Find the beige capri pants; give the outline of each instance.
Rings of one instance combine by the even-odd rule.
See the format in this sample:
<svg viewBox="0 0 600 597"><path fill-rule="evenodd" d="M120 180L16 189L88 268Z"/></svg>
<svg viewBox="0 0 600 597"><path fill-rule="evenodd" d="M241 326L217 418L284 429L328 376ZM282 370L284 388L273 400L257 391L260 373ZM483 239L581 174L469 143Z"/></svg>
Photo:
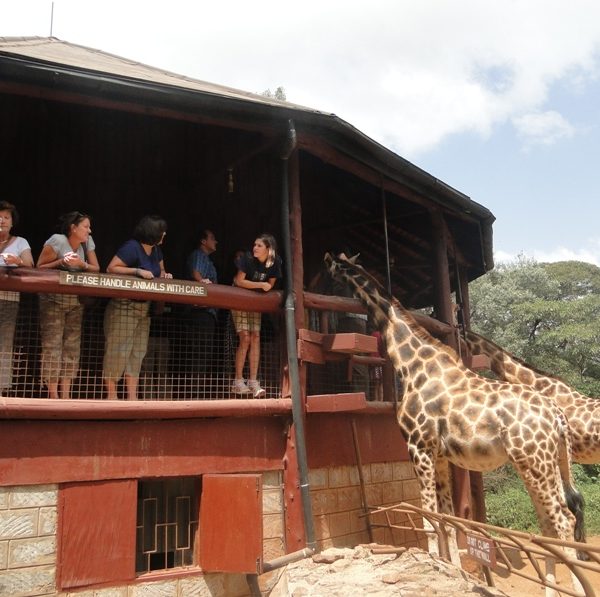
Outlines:
<svg viewBox="0 0 600 597"><path fill-rule="evenodd" d="M245 331L260 331L261 327L261 312L253 312L232 310L231 312L236 332Z"/></svg>
<svg viewBox="0 0 600 597"><path fill-rule="evenodd" d="M39 303L41 346L41 375L43 383L57 383L62 379L74 379L77 375L79 367L81 336L81 330L84 308L76 295L56 294L39 294Z"/></svg>
<svg viewBox="0 0 600 597"><path fill-rule="evenodd" d="M0 299L0 391L9 389L12 385L13 367L13 343L19 307L19 295L15 293L18 300L4 300Z"/></svg>
<svg viewBox="0 0 600 597"><path fill-rule="evenodd" d="M142 363L147 351L151 320L149 316L150 301L139 302L128 299L111 299L105 311L104 320L105 346L103 367L105 379L118 380L125 374L131 377L139 377Z"/></svg>

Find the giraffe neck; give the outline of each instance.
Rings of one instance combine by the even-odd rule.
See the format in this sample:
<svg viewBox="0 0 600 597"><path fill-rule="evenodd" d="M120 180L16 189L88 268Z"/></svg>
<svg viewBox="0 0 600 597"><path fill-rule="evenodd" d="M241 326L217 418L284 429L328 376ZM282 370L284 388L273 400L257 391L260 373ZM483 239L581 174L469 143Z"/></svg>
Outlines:
<svg viewBox="0 0 600 597"><path fill-rule="evenodd" d="M467 343L473 354L486 354L490 359L491 369L499 378L510 382L534 386L537 380L540 376L516 357L512 355L493 342L482 336L468 331L466 338Z"/></svg>
<svg viewBox="0 0 600 597"><path fill-rule="evenodd" d="M582 401L590 407L592 411L596 411L595 399L585 396L572 388L559 378L543 371L536 369L505 350L490 340L469 330L464 338L473 354L486 354L490 359L491 370L502 380L530 386L544 395L555 400L562 409L574 404L578 401Z"/></svg>
<svg viewBox="0 0 600 597"><path fill-rule="evenodd" d="M449 350L428 334L422 327L417 324L409 312L395 299L386 292L381 285L358 272L354 275L348 275L346 279L355 296L365 305L372 319L376 324L386 341L387 351L395 368L407 381L421 369L421 357L416 356L424 347L428 347L426 353L428 359L435 359L442 354L452 357Z"/></svg>

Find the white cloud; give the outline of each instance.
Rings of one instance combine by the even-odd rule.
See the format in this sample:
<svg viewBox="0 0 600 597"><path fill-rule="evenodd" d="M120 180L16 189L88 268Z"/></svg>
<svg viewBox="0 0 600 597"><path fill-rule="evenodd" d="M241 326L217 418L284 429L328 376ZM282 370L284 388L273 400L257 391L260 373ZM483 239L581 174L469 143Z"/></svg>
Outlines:
<svg viewBox="0 0 600 597"><path fill-rule="evenodd" d="M600 239L590 239L584 246L577 249L573 249L562 246L558 246L549 250L541 250L535 249L519 252L519 254L532 258L539 262L576 261L586 262L594 264L600 267ZM519 255L500 250L494 251L494 259L496 264L503 262L513 262Z"/></svg>
<svg viewBox="0 0 600 597"><path fill-rule="evenodd" d="M513 118L512 122L516 129L519 136L524 140L525 148L529 148L534 145L551 145L562 139L569 138L575 134L575 129L562 115L555 111L545 111L526 114Z"/></svg>
<svg viewBox="0 0 600 597"><path fill-rule="evenodd" d="M242 0L216 2L136 0L55 0L54 34L62 39L88 45L202 79L254 91L284 86L290 101L335 113L411 160L433 148L450 135L469 132L486 137L498 126L514 120L520 131L532 131L534 114L538 114L538 132L527 138L536 142L560 141L570 134L569 124L557 114L552 121L547 103L551 86L567 80L580 87L597 75L600 44L600 4L595 0L529 0L523 3L516 0L465 0L417 2L410 0L378 0L365 4L363 0L304 0L301 11L296 4L271 0L253 3ZM0 7L0 35L48 35L51 0L2 0Z"/></svg>

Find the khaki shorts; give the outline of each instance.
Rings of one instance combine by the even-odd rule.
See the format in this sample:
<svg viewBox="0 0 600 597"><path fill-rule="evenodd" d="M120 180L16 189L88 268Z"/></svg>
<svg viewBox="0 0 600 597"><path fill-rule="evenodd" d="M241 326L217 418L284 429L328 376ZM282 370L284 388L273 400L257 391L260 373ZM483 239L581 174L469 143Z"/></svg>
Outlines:
<svg viewBox="0 0 600 597"><path fill-rule="evenodd" d="M105 379L118 380L125 374L135 378L139 377L142 363L147 351L151 321L149 315L150 301L139 302L128 299L113 299L109 303L104 314L105 349L103 367Z"/></svg>
<svg viewBox="0 0 600 597"><path fill-rule="evenodd" d="M245 331L260 331L261 327L261 313L257 312L238 311L232 310L232 315L236 331L236 332Z"/></svg>

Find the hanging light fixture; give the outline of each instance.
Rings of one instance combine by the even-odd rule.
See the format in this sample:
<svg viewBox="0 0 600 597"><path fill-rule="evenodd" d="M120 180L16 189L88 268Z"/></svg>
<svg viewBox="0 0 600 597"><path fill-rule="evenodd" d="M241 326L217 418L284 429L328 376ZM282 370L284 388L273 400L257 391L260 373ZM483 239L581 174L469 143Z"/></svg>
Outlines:
<svg viewBox="0 0 600 597"><path fill-rule="evenodd" d="M230 194L234 192L233 167L228 167L227 171L228 173L227 185L227 189Z"/></svg>

